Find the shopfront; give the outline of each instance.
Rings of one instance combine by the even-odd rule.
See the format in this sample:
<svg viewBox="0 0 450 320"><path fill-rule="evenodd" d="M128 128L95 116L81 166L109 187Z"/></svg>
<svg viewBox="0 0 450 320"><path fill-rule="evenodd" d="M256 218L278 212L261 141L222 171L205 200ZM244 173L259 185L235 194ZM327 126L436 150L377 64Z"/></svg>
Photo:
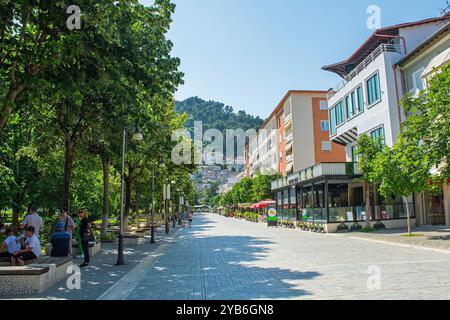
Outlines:
<svg viewBox="0 0 450 320"><path fill-rule="evenodd" d="M446 220L445 201L444 194L423 193L417 196L418 203L418 207L421 212L421 218L420 225L433 225L435 226L446 225Z"/></svg>
<svg viewBox="0 0 450 320"><path fill-rule="evenodd" d="M313 168L310 172L300 173L282 180L277 184L273 183L273 189L279 187L275 190L277 197L277 209L285 219L297 220L327 225L327 232L334 232L339 224L343 223L350 226L356 222L363 224L366 220L366 215L364 193L364 186L358 175L340 175L338 170L329 170L330 175L316 175L315 172L324 173L326 168ZM408 204L411 218L415 219L414 199L402 197L382 197L377 190L372 190L370 200L371 221L381 221L389 228L406 227L407 209Z"/></svg>

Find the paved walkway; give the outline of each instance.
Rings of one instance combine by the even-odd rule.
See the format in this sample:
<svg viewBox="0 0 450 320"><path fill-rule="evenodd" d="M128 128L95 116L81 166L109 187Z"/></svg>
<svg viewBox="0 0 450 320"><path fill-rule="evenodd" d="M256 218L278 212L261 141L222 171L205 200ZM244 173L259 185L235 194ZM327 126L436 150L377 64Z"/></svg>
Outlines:
<svg viewBox="0 0 450 320"><path fill-rule="evenodd" d="M212 215L195 216L193 228L181 230L174 243L165 247L156 256L148 258L145 264L139 265L108 290L101 298L108 299L176 299L221 299L225 300L236 299L450 299L450 254L446 253L350 238L338 235L323 235L287 229L270 229L265 225Z"/></svg>
<svg viewBox="0 0 450 320"><path fill-rule="evenodd" d="M9 297L15 299L40 299L61 300L65 299L74 300L96 300L115 283L121 279L137 266L150 257L157 250L159 246L172 242L178 229L175 229L175 234L166 237L163 229L158 229L155 233L156 244L151 244L149 237L140 240L140 245L125 247L124 253L126 265L122 266L116 266L117 256L117 244L102 244L102 249L99 254L91 258L90 266L85 268L81 269L81 290L68 290L66 281L62 281L43 293L34 295ZM74 263L80 264L83 260L74 260ZM8 297L0 297L4 299Z"/></svg>
<svg viewBox="0 0 450 320"><path fill-rule="evenodd" d="M443 227L433 227L428 226L424 227L415 227L413 232L416 236L410 237L408 236L404 229L400 230L384 230L371 233L363 233L361 232L342 234L351 238L356 238L393 243L402 245L419 247L442 251L450 251L450 229Z"/></svg>

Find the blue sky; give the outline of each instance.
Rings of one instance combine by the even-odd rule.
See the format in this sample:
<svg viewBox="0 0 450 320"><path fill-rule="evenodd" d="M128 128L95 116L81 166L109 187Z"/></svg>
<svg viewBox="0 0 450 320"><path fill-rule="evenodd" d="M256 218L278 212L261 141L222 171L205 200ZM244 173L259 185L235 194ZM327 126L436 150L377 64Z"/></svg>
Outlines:
<svg viewBox="0 0 450 320"><path fill-rule="evenodd" d="M326 90L339 82L339 77L331 73L321 70L322 66L340 61L353 52L372 32L366 27L367 16L366 11L369 5L378 5L381 10L381 27L438 16L441 8L445 7L445 0L270 0L172 0L177 6L172 27L168 36L174 43L174 55L180 57L182 62L181 69L185 74L185 85L179 88L175 98L180 100L193 96L219 101L232 106L237 110L244 110L251 114L266 118L289 89L317 89ZM140 0L145 4L151 4L153 0Z"/></svg>

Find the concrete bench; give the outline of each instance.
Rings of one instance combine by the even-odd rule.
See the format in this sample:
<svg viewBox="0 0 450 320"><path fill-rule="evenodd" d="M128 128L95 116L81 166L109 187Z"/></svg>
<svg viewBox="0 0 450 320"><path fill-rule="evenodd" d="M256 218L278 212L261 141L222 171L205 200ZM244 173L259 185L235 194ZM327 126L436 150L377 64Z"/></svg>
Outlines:
<svg viewBox="0 0 450 320"><path fill-rule="evenodd" d="M0 267L0 295L5 295L9 296L14 295L24 295L43 292L53 285L63 280L68 276L67 269L72 263L72 257L66 257L58 258L45 256L28 262L26 266L15 267L7 266Z"/></svg>
<svg viewBox="0 0 450 320"><path fill-rule="evenodd" d="M92 257L99 253L101 249L101 242L99 239L94 242L89 242L89 253L91 257ZM72 240L72 254L74 257L83 253L79 253L78 246L78 245L76 240ZM48 256L52 255L51 254L52 249L52 245L49 243L45 245L45 251Z"/></svg>
<svg viewBox="0 0 450 320"><path fill-rule="evenodd" d="M123 242L124 246L135 246L139 245L139 241L140 237L136 235L129 234L125 234L123 238Z"/></svg>

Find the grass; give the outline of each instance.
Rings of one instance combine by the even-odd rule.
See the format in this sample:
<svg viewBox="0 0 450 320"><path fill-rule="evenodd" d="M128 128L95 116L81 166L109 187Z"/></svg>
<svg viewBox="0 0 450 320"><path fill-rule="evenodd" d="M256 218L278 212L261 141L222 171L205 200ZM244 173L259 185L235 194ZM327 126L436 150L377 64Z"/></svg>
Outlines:
<svg viewBox="0 0 450 320"><path fill-rule="evenodd" d="M370 233L380 231L378 230L373 228L369 228L365 227L360 230L359 231L359 232L366 233Z"/></svg>
<svg viewBox="0 0 450 320"><path fill-rule="evenodd" d="M425 235L421 234L416 234L412 233L414 234L403 234L400 236L405 237L422 237Z"/></svg>

